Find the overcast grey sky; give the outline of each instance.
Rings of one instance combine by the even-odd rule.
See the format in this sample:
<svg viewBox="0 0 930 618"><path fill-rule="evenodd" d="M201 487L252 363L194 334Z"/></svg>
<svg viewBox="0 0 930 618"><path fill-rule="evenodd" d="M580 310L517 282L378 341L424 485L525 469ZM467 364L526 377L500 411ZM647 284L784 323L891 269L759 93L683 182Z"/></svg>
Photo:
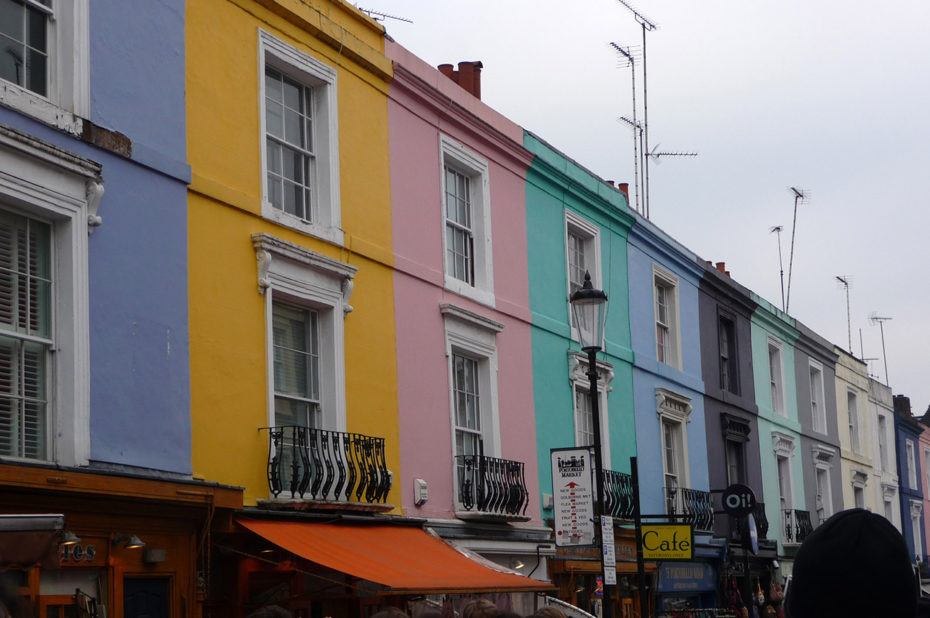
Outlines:
<svg viewBox="0 0 930 618"><path fill-rule="evenodd" d="M698 151L698 158L665 159L651 166L651 220L706 260L725 261L734 278L780 307L777 237L768 229L783 224L782 246L787 277L794 186L807 190L811 200L799 207L789 313L840 347L848 348L845 294L834 276L850 277L853 352L861 357L859 329L872 374L885 381L879 328L867 319L872 312L894 318L885 325L888 372L893 392L910 395L914 413L922 413L930 403L928 365L930 280L925 240L929 216L926 183L930 162L930 5L927 1L796 0L770 1L646 0L632 4L660 27L647 35L649 140L662 151ZM482 60L482 93L484 102L540 136L603 178L633 183L632 133L615 119L632 114L630 68L623 68L609 42L642 50L642 32L633 15L616 0L557 2L553 0L358 0L361 7L411 19L414 24L385 20L389 35L430 64Z"/></svg>

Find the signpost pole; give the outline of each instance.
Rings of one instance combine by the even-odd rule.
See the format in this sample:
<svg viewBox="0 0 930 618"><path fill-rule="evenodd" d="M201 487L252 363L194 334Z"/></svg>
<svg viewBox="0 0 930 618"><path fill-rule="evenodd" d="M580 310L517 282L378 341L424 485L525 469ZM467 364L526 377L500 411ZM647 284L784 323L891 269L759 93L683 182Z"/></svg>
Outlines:
<svg viewBox="0 0 930 618"><path fill-rule="evenodd" d="M643 618L647 618L648 614L648 600L646 596L646 580L642 541L642 522L639 492L638 465L636 456L632 456L630 460L631 477L633 500L634 522L636 545L637 570L639 585L640 615Z"/></svg>
<svg viewBox="0 0 930 618"><path fill-rule="evenodd" d="M602 587L603 591L602 604L602 618L612 618L612 603L614 584L607 581L615 582L615 567L611 567L605 559L605 536L604 532L605 524L611 526L610 537L612 542L613 537L612 522L612 517L605 511L604 504L602 456L602 442L599 412L597 384L598 379L596 359L597 348L589 348L588 353L588 371L587 376L590 382L590 400L594 438L594 466L596 499L595 520L599 529L597 535L602 565ZM609 551L612 557L615 548L611 547Z"/></svg>

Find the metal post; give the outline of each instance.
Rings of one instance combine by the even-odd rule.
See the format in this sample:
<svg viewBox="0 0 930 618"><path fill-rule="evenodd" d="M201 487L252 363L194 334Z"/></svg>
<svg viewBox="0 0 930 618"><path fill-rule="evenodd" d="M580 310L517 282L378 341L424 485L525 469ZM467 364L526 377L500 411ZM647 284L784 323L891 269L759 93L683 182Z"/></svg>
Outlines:
<svg viewBox="0 0 930 618"><path fill-rule="evenodd" d="M603 559L604 554L603 543L603 536L601 528L601 515L605 514L604 503L602 455L602 444L597 385L598 378L597 371L597 360L596 356L598 348L591 348L587 350L588 356L588 375L590 386L589 391L592 415L592 421L594 436L594 462L596 497L595 514L597 545L600 553L602 565L602 583L603 589L602 618L612 618L612 596L613 586L607 584L606 570Z"/></svg>
<svg viewBox="0 0 930 618"><path fill-rule="evenodd" d="M881 333L882 347L883 358L885 374L885 381L886 387L890 385L888 377L887 358L885 348L885 343L883 329L883 321L879 320L880 329Z"/></svg>
<svg viewBox="0 0 930 618"><path fill-rule="evenodd" d="M642 522L639 492L638 467L637 457L633 455L630 459L633 500L634 518L634 527L636 543L637 568L640 590L640 614L641 618L647 618L648 614L648 600L646 597L646 581L645 568L643 554L641 526Z"/></svg>
<svg viewBox="0 0 930 618"><path fill-rule="evenodd" d="M745 593L749 595L742 601L750 608L753 596L752 582L749 564L749 554L751 545L749 527L749 516L747 515L741 518L743 522L742 536L743 554L744 581L745 587Z"/></svg>

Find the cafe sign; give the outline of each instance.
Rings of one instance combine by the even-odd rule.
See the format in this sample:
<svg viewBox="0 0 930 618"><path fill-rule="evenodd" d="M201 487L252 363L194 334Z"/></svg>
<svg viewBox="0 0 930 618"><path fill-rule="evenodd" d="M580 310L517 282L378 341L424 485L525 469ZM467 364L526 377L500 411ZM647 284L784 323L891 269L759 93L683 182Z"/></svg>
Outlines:
<svg viewBox="0 0 930 618"><path fill-rule="evenodd" d="M693 556L693 533L692 526L688 524L645 524L641 525L641 536L643 552L643 558L647 560L691 560Z"/></svg>

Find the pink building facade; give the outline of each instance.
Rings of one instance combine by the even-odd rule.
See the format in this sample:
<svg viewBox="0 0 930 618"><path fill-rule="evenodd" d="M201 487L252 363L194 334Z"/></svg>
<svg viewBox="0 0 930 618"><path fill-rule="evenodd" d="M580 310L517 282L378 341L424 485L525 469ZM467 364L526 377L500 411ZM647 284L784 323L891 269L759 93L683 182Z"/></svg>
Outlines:
<svg viewBox="0 0 930 618"><path fill-rule="evenodd" d="M918 468L923 474L920 481L923 488L923 496L922 515L924 524L922 533L925 539L925 547L930 534L930 407L927 411L920 419L920 424L926 428L918 437L918 454L920 461ZM930 577L930 570L927 566L930 562L930 556L924 555L922 561L924 570L922 574L923 577Z"/></svg>
<svg viewBox="0 0 930 618"><path fill-rule="evenodd" d="M546 578L545 543L551 543L551 532L540 519L531 354L525 202L526 171L533 156L522 147L523 129L480 102L480 63L461 63L457 72L448 64L437 71L397 44L388 41L385 51L394 64L395 78L391 85L388 104L389 122L401 466L399 478L404 516L425 518L438 534L503 566L540 579Z"/></svg>

